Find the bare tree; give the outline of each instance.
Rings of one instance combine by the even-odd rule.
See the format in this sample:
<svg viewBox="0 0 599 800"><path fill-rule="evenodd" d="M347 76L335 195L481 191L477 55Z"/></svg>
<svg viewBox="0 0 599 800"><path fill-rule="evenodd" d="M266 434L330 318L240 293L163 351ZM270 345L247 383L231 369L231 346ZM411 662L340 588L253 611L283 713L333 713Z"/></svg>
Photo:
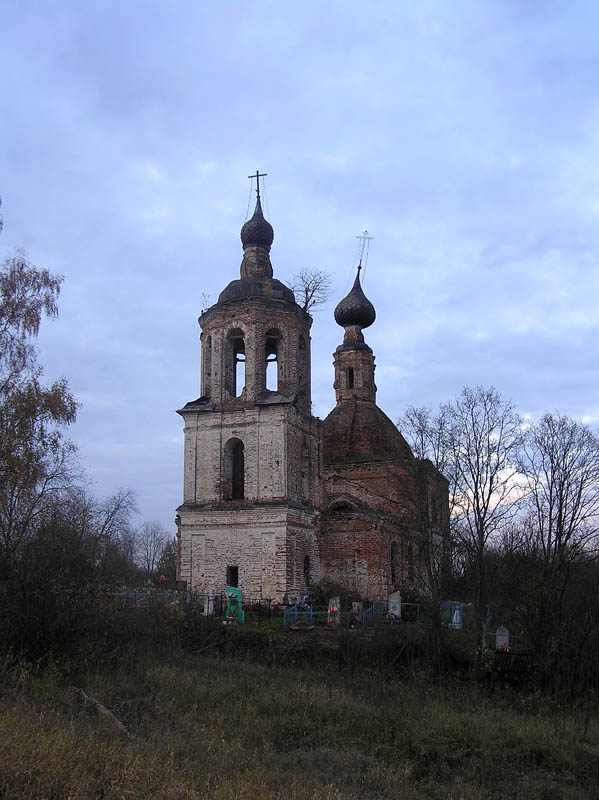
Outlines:
<svg viewBox="0 0 599 800"><path fill-rule="evenodd" d="M398 421L398 428L406 438L416 458L421 462L417 469L417 476L421 476L419 483L424 494L421 504L424 512L424 519L432 521L430 510L429 494L426 487L431 481L436 482L439 478L433 476L430 469L431 463L448 482L449 503L450 539L444 542L442 547L443 555L441 559L446 570L448 554L447 549L452 549L454 514L454 504L456 496L456 469L451 435L452 421L452 411L450 406L445 404L435 414L430 407L409 407ZM429 565L434 574L441 575L441 567L437 555L434 564ZM425 475L427 479L423 482ZM433 548L435 552L439 549Z"/></svg>
<svg viewBox="0 0 599 800"><path fill-rule="evenodd" d="M137 546L137 530L132 527L126 527L121 533L119 538L120 548L123 557L129 565L133 566L136 562Z"/></svg>
<svg viewBox="0 0 599 800"><path fill-rule="evenodd" d="M202 315L211 305L211 295L204 291L200 293L200 307Z"/></svg>
<svg viewBox="0 0 599 800"><path fill-rule="evenodd" d="M133 534L131 527L131 516L137 511L135 491L129 489L121 489L101 502L94 502L91 507L93 516L93 534L97 549L98 563L102 575L107 579L111 578L114 562L125 557L124 548L131 546L131 538Z"/></svg>
<svg viewBox="0 0 599 800"><path fill-rule="evenodd" d="M579 566L598 557L599 511L599 438L586 425L562 415L545 414L539 422L531 426L526 433L519 463L521 472L525 475L527 490L526 502L528 514L519 550L531 565L524 594L525 624L538 652L546 651L552 635L556 635L564 621L564 601Z"/></svg>
<svg viewBox="0 0 599 800"><path fill-rule="evenodd" d="M440 656L442 639L440 605L443 599L447 599L447 592L452 570L453 547L452 526L453 518L451 513L455 491L455 472L450 444L450 418L448 406L442 406L436 414L428 407L412 407L408 408L397 424L401 432L407 439L416 457L414 472L414 492L411 502L415 526L420 535L419 554L420 565L419 578L423 592L431 600L433 645L436 656ZM449 502L443 499L449 489Z"/></svg>
<svg viewBox="0 0 599 800"><path fill-rule="evenodd" d="M154 574L165 545L169 538L167 533L159 521L146 521L142 525L138 532L138 560L148 579Z"/></svg>
<svg viewBox="0 0 599 800"><path fill-rule="evenodd" d="M122 579L125 564L132 571L134 564L132 549L135 532L131 526L131 517L137 510L134 490L120 489L108 498L98 500L80 485L70 485L56 502L46 504L42 516L48 518L57 516L56 504L58 507L58 518L62 525L72 531L84 542L87 555L93 568L94 579L103 583L113 583Z"/></svg>
<svg viewBox="0 0 599 800"><path fill-rule="evenodd" d="M176 585L177 549L177 540L175 536L167 538L160 554L157 565L157 570L160 575L166 577L166 586L173 589Z"/></svg>
<svg viewBox="0 0 599 800"><path fill-rule="evenodd" d="M330 274L326 271L313 268L302 268L292 279L291 287L298 303L304 311L309 312L313 309L327 302L331 294L332 288L332 283Z"/></svg>
<svg viewBox="0 0 599 800"><path fill-rule="evenodd" d="M534 517L535 535L534 544L546 564L556 563L565 558L571 559L596 557L599 528L599 437L585 425L564 415L545 414L541 420L527 431L519 465L527 480L529 505Z"/></svg>
<svg viewBox="0 0 599 800"><path fill-rule="evenodd" d="M435 415L430 408L409 408L398 423L407 436L418 458L431 460L449 481L449 504L452 546L457 548L457 556L465 562L474 576L474 602L477 626L477 639L480 644L485 627L488 596L487 555L491 539L509 526L517 511L523 494L518 485L518 455L522 440L521 421L512 403L503 400L495 388L465 387L453 403L444 404ZM434 586L438 583L439 559L432 545L427 560L429 579Z"/></svg>
<svg viewBox="0 0 599 800"><path fill-rule="evenodd" d="M406 437L416 458L430 461L444 476L449 481L451 493L455 480L454 453L451 442L452 408L445 404L440 407L438 412L434 414L431 408L426 406L418 407L410 406L398 421L397 425L402 434Z"/></svg>
<svg viewBox="0 0 599 800"><path fill-rule="evenodd" d="M47 566L48 575L43 579L47 584L51 573L53 585L69 586L75 588L93 584L104 586L127 582L136 578L137 569L131 557L129 516L135 510L133 492L122 490L103 501L97 500L82 487L71 486L57 497L53 497L45 502L37 525L27 538L27 545L21 556L21 577L26 576L28 584L39 584Z"/></svg>
<svg viewBox="0 0 599 800"><path fill-rule="evenodd" d="M450 418L449 441L455 472L455 483L453 503L454 530L475 575L474 602L477 630L477 671L481 665L480 645L485 631L488 604L487 555L493 537L509 526L517 512L522 496L522 490L518 483L518 459L522 441L522 427L521 420L512 403L503 399L495 387L485 388L479 386L473 389L465 387L455 401L446 407Z"/></svg>

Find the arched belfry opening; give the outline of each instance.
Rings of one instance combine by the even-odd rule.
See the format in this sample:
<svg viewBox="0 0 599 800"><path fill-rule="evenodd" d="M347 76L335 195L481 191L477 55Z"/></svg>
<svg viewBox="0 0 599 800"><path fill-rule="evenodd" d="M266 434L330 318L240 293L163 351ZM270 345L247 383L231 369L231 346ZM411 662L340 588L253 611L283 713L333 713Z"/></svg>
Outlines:
<svg viewBox="0 0 599 800"><path fill-rule="evenodd" d="M265 342L265 388L270 391L279 391L280 381L282 369L281 348L282 335L278 329L271 329L266 333Z"/></svg>
<svg viewBox="0 0 599 800"><path fill-rule="evenodd" d="M240 328L235 328L228 331L226 343L225 382L227 391L234 397L239 397L245 388L246 378L245 343L244 333Z"/></svg>
<svg viewBox="0 0 599 800"><path fill-rule="evenodd" d="M223 461L223 476L224 480L223 499L228 500L240 500L244 499L244 443L239 439L234 437L228 440L224 446Z"/></svg>

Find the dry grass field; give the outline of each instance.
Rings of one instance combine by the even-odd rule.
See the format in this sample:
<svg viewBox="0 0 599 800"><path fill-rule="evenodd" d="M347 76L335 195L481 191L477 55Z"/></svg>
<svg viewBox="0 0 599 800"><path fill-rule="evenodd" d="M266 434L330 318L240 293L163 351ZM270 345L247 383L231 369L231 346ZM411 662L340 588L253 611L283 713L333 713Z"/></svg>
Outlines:
<svg viewBox="0 0 599 800"><path fill-rule="evenodd" d="M381 669L343 669L318 666L267 664L264 659L207 650L195 655L177 648L137 653L132 646L125 655L117 653L111 661L71 668L68 663L50 662L41 667L7 658L0 676L0 797L4 800L112 800L146 798L161 800L308 800L380 798L527 798L599 798L599 724L593 703L568 704L538 690L482 687L453 677L434 681L417 668L394 674ZM78 699L70 686L75 684L112 711L130 732L130 740Z"/></svg>

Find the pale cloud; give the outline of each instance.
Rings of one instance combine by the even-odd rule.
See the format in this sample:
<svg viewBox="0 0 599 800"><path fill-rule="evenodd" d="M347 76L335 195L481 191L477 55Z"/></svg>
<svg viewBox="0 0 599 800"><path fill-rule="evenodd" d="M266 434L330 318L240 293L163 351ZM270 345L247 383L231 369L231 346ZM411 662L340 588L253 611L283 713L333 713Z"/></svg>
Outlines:
<svg viewBox="0 0 599 800"><path fill-rule="evenodd" d="M166 177L165 170L159 165L155 163L147 162L137 166L142 176L146 178L151 182L158 184L164 184Z"/></svg>

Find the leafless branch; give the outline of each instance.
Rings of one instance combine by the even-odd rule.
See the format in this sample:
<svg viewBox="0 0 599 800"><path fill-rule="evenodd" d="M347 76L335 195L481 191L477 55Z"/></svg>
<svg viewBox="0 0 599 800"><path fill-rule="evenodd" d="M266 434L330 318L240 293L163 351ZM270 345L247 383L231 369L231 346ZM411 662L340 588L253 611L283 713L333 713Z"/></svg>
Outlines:
<svg viewBox="0 0 599 800"><path fill-rule="evenodd" d="M296 297L296 301L304 311L308 312L317 307L326 303L331 294L332 288L332 283L330 274L326 271L313 268L302 268L292 279L291 287Z"/></svg>

